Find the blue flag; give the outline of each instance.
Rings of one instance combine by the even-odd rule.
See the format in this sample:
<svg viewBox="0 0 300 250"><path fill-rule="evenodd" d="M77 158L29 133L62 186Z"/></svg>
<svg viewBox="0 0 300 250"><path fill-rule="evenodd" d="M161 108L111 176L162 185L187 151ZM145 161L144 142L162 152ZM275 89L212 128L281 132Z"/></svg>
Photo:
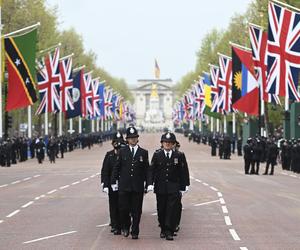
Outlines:
<svg viewBox="0 0 300 250"><path fill-rule="evenodd" d="M105 87L103 83L101 83L100 85L99 83L98 94L100 98L99 103L100 114L102 119L106 118L105 117L105 104L104 91Z"/></svg>

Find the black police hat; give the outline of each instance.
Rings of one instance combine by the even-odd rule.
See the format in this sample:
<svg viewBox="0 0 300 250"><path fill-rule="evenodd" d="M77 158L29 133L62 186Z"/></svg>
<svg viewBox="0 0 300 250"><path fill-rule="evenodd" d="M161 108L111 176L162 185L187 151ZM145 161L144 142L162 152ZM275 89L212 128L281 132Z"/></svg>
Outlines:
<svg viewBox="0 0 300 250"><path fill-rule="evenodd" d="M117 131L113 136L112 142L123 142L124 141L123 136L121 132Z"/></svg>
<svg viewBox="0 0 300 250"><path fill-rule="evenodd" d="M176 143L176 138L175 134L168 132L164 134L161 136L161 142L171 142Z"/></svg>
<svg viewBox="0 0 300 250"><path fill-rule="evenodd" d="M138 132L136 128L132 126L132 127L127 128L126 133L126 139L129 138L134 138L139 137Z"/></svg>

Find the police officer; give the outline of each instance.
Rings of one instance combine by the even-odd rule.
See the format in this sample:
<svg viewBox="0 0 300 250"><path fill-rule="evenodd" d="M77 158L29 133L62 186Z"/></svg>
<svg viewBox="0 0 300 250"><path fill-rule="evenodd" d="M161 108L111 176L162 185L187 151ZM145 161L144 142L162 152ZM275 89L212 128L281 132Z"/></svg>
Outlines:
<svg viewBox="0 0 300 250"><path fill-rule="evenodd" d="M128 145L120 150L117 162L113 168L112 184L111 186L113 191L119 190L119 207L121 223L122 232L125 237L128 237L130 228L131 226L131 231L132 239L138 239L139 231L139 226L142 210L144 192L146 187L145 185L147 174L149 168L148 151L142 148L138 144L138 132L135 127L129 127L126 131L126 138Z"/></svg>
<svg viewBox="0 0 300 250"><path fill-rule="evenodd" d="M243 148L244 154L244 166L245 174L249 174L250 167L251 161L252 163L253 151L252 138L248 138L246 143Z"/></svg>
<svg viewBox="0 0 300 250"><path fill-rule="evenodd" d="M183 166L184 165L181 154L177 151L173 151L174 145L176 142L176 138L174 134L169 132L162 135L161 140L163 146L163 150L156 151L153 155L150 170L148 173L148 192L154 190L156 195L158 218L161 229L160 237L169 240L173 240L173 235L178 222L178 209L181 195L186 191L186 179L185 177L186 173Z"/></svg>
<svg viewBox="0 0 300 250"><path fill-rule="evenodd" d="M278 152L279 154L278 148L274 141L270 140L267 145L267 153L266 157L267 157L266 167L264 175L267 175L268 173L269 165L271 165L271 168L270 175L273 175L274 173L274 166L277 165L277 160Z"/></svg>
<svg viewBox="0 0 300 250"><path fill-rule="evenodd" d="M45 153L44 148L45 148L45 144L42 137L40 137L40 138L36 140L36 144L35 146L36 150L36 154L38 161L39 164L41 164L45 157Z"/></svg>
<svg viewBox="0 0 300 250"><path fill-rule="evenodd" d="M55 163L55 161L57 150L58 147L54 137L52 136L50 139L50 140L47 146L47 152L49 157L50 163Z"/></svg>
<svg viewBox="0 0 300 250"><path fill-rule="evenodd" d="M101 172L101 182L103 186L103 192L107 193L109 197L109 207L111 226L111 232L115 235L121 235L121 228L119 212L118 199L118 191L113 191L111 187L111 182L113 167L117 162L120 150L122 145L124 145L123 135L118 131L118 132L114 134L112 141L113 150L107 152L103 161Z"/></svg>

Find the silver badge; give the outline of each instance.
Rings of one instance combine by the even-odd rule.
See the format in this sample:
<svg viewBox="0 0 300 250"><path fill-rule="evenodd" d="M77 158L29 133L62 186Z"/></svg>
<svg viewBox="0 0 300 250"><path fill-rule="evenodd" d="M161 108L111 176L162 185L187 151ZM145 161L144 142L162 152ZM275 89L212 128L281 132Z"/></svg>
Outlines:
<svg viewBox="0 0 300 250"><path fill-rule="evenodd" d="M170 139L171 136L170 133L167 133L166 138L169 139Z"/></svg>
<svg viewBox="0 0 300 250"><path fill-rule="evenodd" d="M122 137L120 136L122 135L118 132L116 136L118 138Z"/></svg>
<svg viewBox="0 0 300 250"><path fill-rule="evenodd" d="M178 158L174 158L174 164L178 164Z"/></svg>
<svg viewBox="0 0 300 250"><path fill-rule="evenodd" d="M132 135L135 131L133 127L131 127L129 132L130 132Z"/></svg>
<svg viewBox="0 0 300 250"><path fill-rule="evenodd" d="M72 98L74 103L78 101L80 97L80 92L78 88L73 88L72 91Z"/></svg>
<svg viewBox="0 0 300 250"><path fill-rule="evenodd" d="M144 157L140 156L140 162L143 162L143 158Z"/></svg>

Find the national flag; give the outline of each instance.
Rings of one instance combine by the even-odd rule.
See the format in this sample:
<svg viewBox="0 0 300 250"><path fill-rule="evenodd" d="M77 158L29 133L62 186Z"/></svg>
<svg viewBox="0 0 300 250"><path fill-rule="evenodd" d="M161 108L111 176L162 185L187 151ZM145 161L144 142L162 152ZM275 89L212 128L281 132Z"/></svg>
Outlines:
<svg viewBox="0 0 300 250"><path fill-rule="evenodd" d="M68 110L72 110L74 109L74 105L72 95L73 82L72 73L72 57L68 57L60 61L59 66L61 81L60 91L61 103L61 111L63 112L67 112Z"/></svg>
<svg viewBox="0 0 300 250"><path fill-rule="evenodd" d="M93 118L99 117L101 116L100 107L100 103L99 105L100 99L99 93L98 91L100 83L98 78L96 78L92 80L92 93L93 93L91 101L92 101L93 111Z"/></svg>
<svg viewBox="0 0 300 250"><path fill-rule="evenodd" d="M211 89L212 103L211 112L219 113L219 104L218 106L219 100L218 98L219 96L218 80L219 76L219 67L214 65L209 64L210 68L211 84Z"/></svg>
<svg viewBox="0 0 300 250"><path fill-rule="evenodd" d="M300 57L300 14L287 9L276 4L270 1L268 7L268 19L269 17L268 34L267 59L268 67L267 92L278 96L282 96L292 100L300 101L300 97L297 90L299 77Z"/></svg>
<svg viewBox="0 0 300 250"><path fill-rule="evenodd" d="M59 48L55 48L54 53L49 52L43 62L38 62L39 70L37 74L39 94L40 96L40 103L36 113L39 114L52 112L56 112L61 110L60 99L60 83L59 60Z"/></svg>
<svg viewBox="0 0 300 250"><path fill-rule="evenodd" d="M244 50L234 46L232 48L232 75L233 73L232 82L232 107L238 110L246 113L250 115L259 115L259 91L258 84L254 68L254 63L252 57L252 52Z"/></svg>
<svg viewBox="0 0 300 250"><path fill-rule="evenodd" d="M266 78L267 80L267 46L268 36L267 32L263 31L263 28L253 24L249 24L250 41L252 50L252 55L254 63L256 74L258 81L260 92L261 101L262 100L268 102L279 104L280 104L280 100L279 100L278 96L274 95L275 94L270 94L266 91L267 83Z"/></svg>
<svg viewBox="0 0 300 250"><path fill-rule="evenodd" d="M112 99L113 93L112 89L107 86L106 86L104 90L104 102L105 100L104 104L105 116L105 120L108 120L113 118L112 112L111 111L112 103Z"/></svg>
<svg viewBox="0 0 300 250"><path fill-rule="evenodd" d="M155 75L156 79L160 79L160 68L159 68L157 60L155 58Z"/></svg>
<svg viewBox="0 0 300 250"><path fill-rule="evenodd" d="M232 62L231 58L223 55L219 54L219 77L218 81L219 91L219 107L225 112L232 112L231 101L231 95L232 97L231 88L232 67Z"/></svg>
<svg viewBox="0 0 300 250"><path fill-rule="evenodd" d="M98 90L98 94L100 99L99 102L100 115L101 119L105 120L105 98L104 94L105 90L105 86L104 83L100 83Z"/></svg>
<svg viewBox="0 0 300 250"><path fill-rule="evenodd" d="M81 102L82 111L82 117L87 118L85 119L90 119L92 118L94 113L92 100L93 96L92 83L92 77L91 72L90 72L83 74L83 84L81 90L82 99L81 97L82 103Z"/></svg>
<svg viewBox="0 0 300 250"><path fill-rule="evenodd" d="M37 34L37 30L35 29L25 34L13 37L9 37L4 39L5 48L6 62L8 74L8 89L6 105L6 111L27 107L27 106L31 105L37 101L35 81L36 72L35 69L35 58L36 52Z"/></svg>
<svg viewBox="0 0 300 250"><path fill-rule="evenodd" d="M74 108L72 111L71 109L67 110L66 115L66 117L67 119L76 117L81 115L82 114L81 103L81 90L83 83L84 79L83 81L84 70L82 69L81 68L75 75L73 79L73 83L72 94Z"/></svg>

